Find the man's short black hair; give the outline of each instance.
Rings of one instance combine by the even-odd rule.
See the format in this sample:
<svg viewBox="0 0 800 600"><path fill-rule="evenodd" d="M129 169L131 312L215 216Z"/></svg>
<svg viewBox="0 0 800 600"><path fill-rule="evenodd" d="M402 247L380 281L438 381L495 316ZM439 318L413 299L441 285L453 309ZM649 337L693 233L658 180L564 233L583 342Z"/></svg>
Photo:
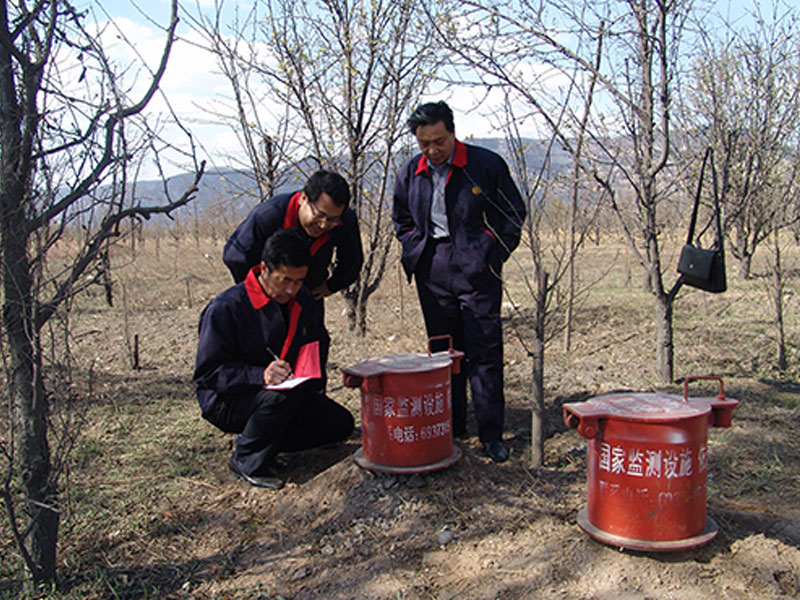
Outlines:
<svg viewBox="0 0 800 600"><path fill-rule="evenodd" d="M316 203L322 193L328 194L331 198L336 206L342 206L347 207L349 203L351 195L349 186L344 178L337 173L324 170L318 170L308 179L303 189L310 202Z"/></svg>
<svg viewBox="0 0 800 600"><path fill-rule="evenodd" d="M261 258L270 272L282 266L295 267L309 266L311 258L309 244L305 237L296 229L280 229L271 235L264 244Z"/></svg>
<svg viewBox="0 0 800 600"><path fill-rule="evenodd" d="M406 123L411 133L416 134L417 128L421 126L435 125L441 121L444 125L446 130L452 134L454 131L454 120L453 113L448 104L443 101L422 104L412 113Z"/></svg>

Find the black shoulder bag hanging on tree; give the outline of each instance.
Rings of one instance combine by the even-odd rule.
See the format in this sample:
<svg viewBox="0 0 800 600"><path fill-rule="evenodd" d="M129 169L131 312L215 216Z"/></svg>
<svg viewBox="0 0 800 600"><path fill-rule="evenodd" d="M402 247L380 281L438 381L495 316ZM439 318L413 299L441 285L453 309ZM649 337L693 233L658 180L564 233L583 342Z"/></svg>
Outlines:
<svg viewBox="0 0 800 600"><path fill-rule="evenodd" d="M726 291L726 279L722 230L716 173L714 166L712 149L709 147L706 151L702 164L687 240L681 251L678 268L683 283L712 293L720 293ZM716 236L712 247L707 249L699 248L699 239L693 244L693 239L706 164L710 161L712 174L714 205L714 219L716 223Z"/></svg>

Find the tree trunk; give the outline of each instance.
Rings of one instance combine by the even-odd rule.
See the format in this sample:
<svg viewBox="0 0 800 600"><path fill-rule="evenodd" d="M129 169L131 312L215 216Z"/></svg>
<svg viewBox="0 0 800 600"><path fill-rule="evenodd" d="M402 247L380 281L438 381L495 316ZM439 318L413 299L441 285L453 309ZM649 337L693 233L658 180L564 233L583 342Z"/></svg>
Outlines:
<svg viewBox="0 0 800 600"><path fill-rule="evenodd" d="M360 298L355 308L355 313L356 317L355 322L355 332L361 337L365 337L367 330L367 297Z"/></svg>
<svg viewBox="0 0 800 600"><path fill-rule="evenodd" d="M544 327L546 312L546 298L548 274L539 267L537 271L537 283L536 306L534 318L534 338L532 348L532 389L531 452L529 465L532 469L542 467L544 460L544 430L543 426L544 408L544 371L545 331Z"/></svg>
<svg viewBox="0 0 800 600"><path fill-rule="evenodd" d="M751 274L752 260L752 255L748 253L742 253L738 261L739 265L739 275L740 279L745 280L749 279Z"/></svg>
<svg viewBox="0 0 800 600"><path fill-rule="evenodd" d="M672 300L669 295L662 292L655 295L656 301L656 323L657 349L657 365L659 380L663 383L672 383L674 375L673 311Z"/></svg>
<svg viewBox="0 0 800 600"><path fill-rule="evenodd" d="M35 584L53 581L56 575L56 548L59 517L56 507L56 478L52 476L52 467L47 438L47 406L42 384L41 357L35 300L32 294L32 269L27 254L30 233L25 211L29 171L19 170L27 158L20 155L24 146L14 89L13 67L9 52L5 51L0 62L0 98L3 109L0 113L0 255L2 259L3 308L2 317L8 352L7 381L15 448L10 467L18 469L21 476L23 503L17 505L6 495L5 504L14 540ZM3 24L7 25L7 16L3 10ZM21 506L18 513L14 506Z"/></svg>
<svg viewBox="0 0 800 600"><path fill-rule="evenodd" d="M360 301L361 289L360 282L357 280L353 285L342 291L346 303L345 314L348 322L348 326L350 330L360 336L365 336L367 326L366 319L367 313L365 303Z"/></svg>
<svg viewBox="0 0 800 600"><path fill-rule="evenodd" d="M367 328L367 309L369 294L367 287L362 279L363 273L351 286L342 292L346 302L346 315L350 330L362 337L366 336Z"/></svg>
<svg viewBox="0 0 800 600"><path fill-rule="evenodd" d="M776 331L776 366L782 373L787 368L785 334L783 307L783 297L784 289L782 273L781 255L778 230L773 233L774 243L773 284L771 289L774 312L774 320Z"/></svg>
<svg viewBox="0 0 800 600"><path fill-rule="evenodd" d="M567 280L566 284L567 288L566 292L567 296L565 304L564 331L563 345L566 356L570 356L571 347L573 319L574 291L575 286L574 277L574 263L573 265L574 256L570 256L567 268Z"/></svg>
<svg viewBox="0 0 800 600"><path fill-rule="evenodd" d="M54 581L56 574L56 547L59 521L56 480L53 474L47 435L47 406L42 382L38 327L32 295L31 267L27 257L27 226L20 210L7 212L2 219L3 284L5 297L3 309L4 326L8 334L9 367L10 371L9 384L12 403L12 414L18 451L16 458L24 490L23 527L19 528L20 537L17 541L35 583Z"/></svg>

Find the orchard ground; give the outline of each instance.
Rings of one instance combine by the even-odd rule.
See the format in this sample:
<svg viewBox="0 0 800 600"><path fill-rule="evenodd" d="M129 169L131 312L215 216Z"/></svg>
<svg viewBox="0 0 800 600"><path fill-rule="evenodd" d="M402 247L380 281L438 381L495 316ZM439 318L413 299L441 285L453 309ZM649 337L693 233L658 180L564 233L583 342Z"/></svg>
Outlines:
<svg viewBox="0 0 800 600"><path fill-rule="evenodd" d="M582 292L576 312L571 352L565 353L559 334L548 341L545 362L545 465L535 470L528 465L530 444L531 326L524 321L534 304L523 286L530 259L519 249L505 269L509 290L504 309L508 462L497 466L483 455L471 416L468 438L456 441L464 456L450 468L430 473L407 475L378 474L358 467L352 457L362 444L359 429L341 446L290 455L286 487L278 493L254 488L231 478L226 467L234 439L201 420L191 384L198 316L205 303L232 283L220 259L222 241L161 237L118 247L113 257L114 307L109 307L100 288L76 301L71 311L71 347L83 382L67 412L81 430L64 475L59 557L60 589L42 595L50 598L472 599L759 599L800 597L800 427L800 357L798 349L798 247L789 246L786 305L789 369L782 374L773 369L775 341L768 296L765 257L757 257L754 279L739 282L729 275L729 292L715 296L684 288L675 303L675 378L709 374L723 377L727 396L740 400L731 428L708 430L708 513L720 527L718 537L701 548L668 553L636 552L605 545L590 538L576 525L576 513L587 504L586 440L563 424L562 405L614 390L682 392L681 385L659 386L655 373L654 301L641 285L641 274L622 243L609 238L584 250L578 263ZM360 417L360 392L344 386L340 369L375 355L426 351L427 342L413 285L406 283L395 261L369 306L369 329L363 339L348 331L341 295L328 299L327 321L332 337L328 377L330 395ZM14 597L21 571L4 520L0 527L1 597ZM691 394L713 396L717 387L700 382ZM665 264L677 264L677 254L665 256ZM131 368L137 346L140 370Z"/></svg>

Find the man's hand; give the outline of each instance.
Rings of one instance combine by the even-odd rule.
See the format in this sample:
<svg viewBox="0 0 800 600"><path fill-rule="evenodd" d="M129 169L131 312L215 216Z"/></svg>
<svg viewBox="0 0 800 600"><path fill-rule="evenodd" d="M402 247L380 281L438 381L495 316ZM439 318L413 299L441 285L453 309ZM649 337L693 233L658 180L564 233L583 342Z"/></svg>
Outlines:
<svg viewBox="0 0 800 600"><path fill-rule="evenodd" d="M288 362L281 360L276 360L269 364L267 368L264 371L263 377L264 385L277 385L291 375L291 366Z"/></svg>
<svg viewBox="0 0 800 600"><path fill-rule="evenodd" d="M319 300L329 296L333 293L329 289L326 283L322 283L322 284L311 290L314 299Z"/></svg>

